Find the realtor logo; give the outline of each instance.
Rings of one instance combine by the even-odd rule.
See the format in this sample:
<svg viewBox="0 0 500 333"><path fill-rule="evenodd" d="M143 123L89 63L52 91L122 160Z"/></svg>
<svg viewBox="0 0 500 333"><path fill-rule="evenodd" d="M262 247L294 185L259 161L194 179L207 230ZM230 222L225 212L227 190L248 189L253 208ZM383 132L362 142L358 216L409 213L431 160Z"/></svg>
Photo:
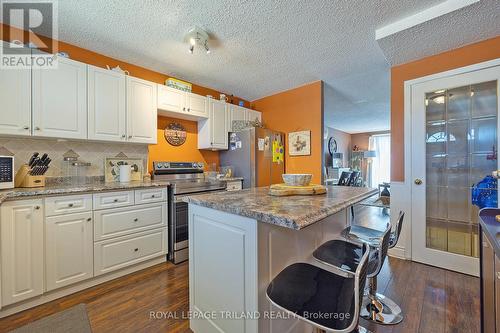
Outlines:
<svg viewBox="0 0 500 333"><path fill-rule="evenodd" d="M4 42L0 50L0 67L17 69L24 68L55 68L57 64L55 54L57 54L57 0L0 0L1 8L1 16L3 24L1 31L1 38Z"/></svg>

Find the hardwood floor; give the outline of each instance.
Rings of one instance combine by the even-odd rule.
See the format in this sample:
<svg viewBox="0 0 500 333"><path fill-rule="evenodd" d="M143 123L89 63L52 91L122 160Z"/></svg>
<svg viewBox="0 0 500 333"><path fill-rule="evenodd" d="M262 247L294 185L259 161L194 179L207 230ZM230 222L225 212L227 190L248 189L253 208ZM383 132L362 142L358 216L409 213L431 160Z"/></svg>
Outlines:
<svg viewBox="0 0 500 333"><path fill-rule="evenodd" d="M122 333L135 332L190 332L188 320L182 318L174 319L151 319L150 311L175 312L181 317L188 311L188 264L184 263L177 266L167 263L139 272L11 316L0 320L0 332L5 332L80 303L85 303L94 333L107 332L118 332ZM480 332L479 279L461 274L413 262L393 258L389 258L378 277L378 290L395 301L402 307L405 317L401 324L394 326L382 326L362 321L362 325L376 333L380 332L465 333ZM359 223L366 225L369 221L383 227L387 220L378 210L357 208L356 217Z"/></svg>

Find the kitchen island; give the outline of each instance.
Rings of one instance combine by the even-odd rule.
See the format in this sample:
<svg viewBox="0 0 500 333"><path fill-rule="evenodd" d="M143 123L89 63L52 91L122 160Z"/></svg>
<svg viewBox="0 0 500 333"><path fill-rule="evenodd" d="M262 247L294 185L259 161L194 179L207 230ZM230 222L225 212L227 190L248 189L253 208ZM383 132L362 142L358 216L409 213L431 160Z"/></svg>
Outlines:
<svg viewBox="0 0 500 333"><path fill-rule="evenodd" d="M330 186L326 195L308 196L275 197L268 195L269 187L256 188L239 191L201 195L184 198L189 204L189 271L191 329L196 333L215 332L235 333L240 332L303 332L308 329L307 324L285 315L272 307L266 297L265 291L270 281L285 267L296 262L309 262L318 265L312 258L312 253L322 242L338 237L340 233L350 222L350 207L355 204L377 193L377 189Z"/></svg>

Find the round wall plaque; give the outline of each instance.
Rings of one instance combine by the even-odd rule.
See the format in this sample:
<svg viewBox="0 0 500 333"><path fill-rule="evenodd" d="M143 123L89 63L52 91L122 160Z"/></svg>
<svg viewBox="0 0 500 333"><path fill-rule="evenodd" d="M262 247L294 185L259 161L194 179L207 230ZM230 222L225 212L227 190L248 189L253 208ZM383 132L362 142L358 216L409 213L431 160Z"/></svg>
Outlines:
<svg viewBox="0 0 500 333"><path fill-rule="evenodd" d="M165 128L164 132L164 136L167 142L172 145L175 146L179 146L185 143L187 135L185 128L180 124L178 123L171 123Z"/></svg>

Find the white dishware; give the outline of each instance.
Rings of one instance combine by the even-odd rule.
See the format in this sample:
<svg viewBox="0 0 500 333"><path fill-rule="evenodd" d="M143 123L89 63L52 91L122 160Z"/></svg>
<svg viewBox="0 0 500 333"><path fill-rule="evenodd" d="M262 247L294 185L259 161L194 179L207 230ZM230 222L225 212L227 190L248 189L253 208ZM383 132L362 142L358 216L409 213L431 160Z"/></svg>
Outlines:
<svg viewBox="0 0 500 333"><path fill-rule="evenodd" d="M309 185L312 177L312 174L282 174L282 178L286 185L293 186L305 186Z"/></svg>
<svg viewBox="0 0 500 333"><path fill-rule="evenodd" d="M120 165L119 168L119 181L122 183L126 183L131 181L131 173L132 169L130 165Z"/></svg>

